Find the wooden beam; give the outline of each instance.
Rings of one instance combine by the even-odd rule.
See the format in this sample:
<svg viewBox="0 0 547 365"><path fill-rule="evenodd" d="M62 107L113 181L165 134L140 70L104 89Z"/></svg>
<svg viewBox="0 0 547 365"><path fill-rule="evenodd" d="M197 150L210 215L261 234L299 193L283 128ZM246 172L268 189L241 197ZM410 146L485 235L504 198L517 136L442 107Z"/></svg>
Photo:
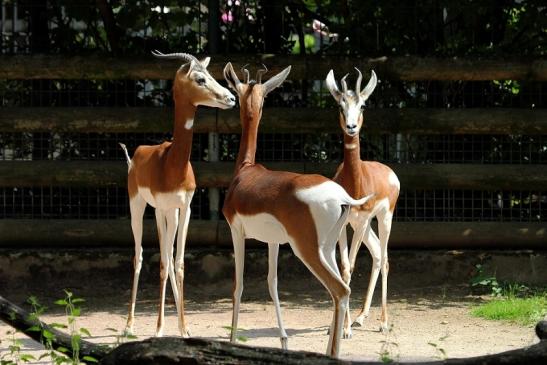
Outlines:
<svg viewBox="0 0 547 365"><path fill-rule="evenodd" d="M365 111L365 125L362 133L379 134L401 133L416 134L547 134L547 109L476 108L470 109L441 109L407 108L405 109L369 109ZM0 132L59 132L82 133L94 132L99 133L139 133L171 131L173 127L173 117L171 108L101 108L2 108L0 115ZM260 127L260 133L317 133L322 132L341 133L338 121L338 109L300 108L265 108ZM196 133L241 133L239 110L218 111L202 108L198 112L194 129Z"/></svg>
<svg viewBox="0 0 547 365"><path fill-rule="evenodd" d="M222 69L229 60L237 69L245 64L256 65L265 64L271 70L270 74L275 74L288 65L293 65L289 79L296 80L302 79L323 80L331 68L341 75L352 71L358 66L364 73L368 73L370 69L374 69L381 79L404 80L532 80L543 81L547 80L547 58L528 58L512 59L426 58L411 56L370 58L361 56L357 57L350 57L315 55L302 56L292 55L264 55L226 55L213 57L209 70L216 79L222 79ZM13 56L3 55L0 59L0 79L172 79L181 62L152 59L149 55L121 58L113 58L102 56L27 55L17 55Z"/></svg>
<svg viewBox="0 0 547 365"><path fill-rule="evenodd" d="M537 190L547 186L547 169L544 165L506 164L390 164L400 179L403 189L429 190L434 189L511 190ZM0 186L9 187L57 186L92 187L126 186L127 166L125 161L83 161L0 161ZM192 162L199 187L227 187L231 181L234 162ZM329 177L334 175L338 163L290 162L264 162L265 166L271 169L304 173L318 173Z"/></svg>
<svg viewBox="0 0 547 365"><path fill-rule="evenodd" d="M547 249L547 223L509 222L396 222L393 225L390 241L390 248L410 248L461 249L465 248L528 249ZM48 246L79 247L83 244L87 247L120 246L132 247L133 241L129 219L91 220L72 219L68 220L58 219L1 219L0 224L0 247L21 246L29 247ZM192 220L189 226L188 245L195 247L211 245L231 247L231 236L228 224L224 221ZM157 246L156 225L154 219L146 219L144 224L143 243L148 246ZM263 246L263 244L250 240L250 246Z"/></svg>

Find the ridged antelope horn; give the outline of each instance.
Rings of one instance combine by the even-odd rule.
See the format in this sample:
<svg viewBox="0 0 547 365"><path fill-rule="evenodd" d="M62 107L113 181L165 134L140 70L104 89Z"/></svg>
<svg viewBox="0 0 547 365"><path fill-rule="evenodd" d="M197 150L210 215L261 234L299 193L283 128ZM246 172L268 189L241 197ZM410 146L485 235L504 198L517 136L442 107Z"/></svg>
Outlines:
<svg viewBox="0 0 547 365"><path fill-rule="evenodd" d="M244 64L246 65L242 66L241 70L244 75L243 79L243 83L248 84L250 78L250 74L247 68L248 64Z"/></svg>
<svg viewBox="0 0 547 365"><path fill-rule="evenodd" d="M263 64L262 63L263 69L259 69L256 74L256 80L259 85L261 83L261 79L264 74L268 72L268 71L267 67Z"/></svg>
<svg viewBox="0 0 547 365"><path fill-rule="evenodd" d="M355 68L358 73L358 77L356 82L355 93L358 94L361 92L360 85L361 87L362 75L362 74L360 70L356 67Z"/></svg>
<svg viewBox="0 0 547 365"><path fill-rule="evenodd" d="M343 93L346 94L347 94L347 86L346 79L349 74L346 74L341 80L341 84Z"/></svg>
<svg viewBox="0 0 547 365"><path fill-rule="evenodd" d="M158 51L159 50L155 50L151 52L155 57L163 59L181 59L186 61L189 62L195 61L197 65L199 62L196 57L190 54L186 53L176 53L164 54Z"/></svg>

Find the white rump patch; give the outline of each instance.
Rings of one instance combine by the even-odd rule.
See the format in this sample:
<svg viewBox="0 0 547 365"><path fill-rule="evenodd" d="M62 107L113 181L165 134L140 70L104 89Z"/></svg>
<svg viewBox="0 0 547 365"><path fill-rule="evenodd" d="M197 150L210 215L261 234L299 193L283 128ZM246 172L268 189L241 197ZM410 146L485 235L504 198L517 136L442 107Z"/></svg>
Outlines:
<svg viewBox="0 0 547 365"><path fill-rule="evenodd" d="M400 188L400 184L399 180L396 175L392 170L389 174L388 178L389 184L392 186L396 186L399 190Z"/></svg>
<svg viewBox="0 0 547 365"><path fill-rule="evenodd" d="M342 212L341 206L348 203L347 199L351 199L340 185L332 181L326 181L318 185L296 191L297 198L309 206L315 224L320 246L325 243L329 234L340 217Z"/></svg>

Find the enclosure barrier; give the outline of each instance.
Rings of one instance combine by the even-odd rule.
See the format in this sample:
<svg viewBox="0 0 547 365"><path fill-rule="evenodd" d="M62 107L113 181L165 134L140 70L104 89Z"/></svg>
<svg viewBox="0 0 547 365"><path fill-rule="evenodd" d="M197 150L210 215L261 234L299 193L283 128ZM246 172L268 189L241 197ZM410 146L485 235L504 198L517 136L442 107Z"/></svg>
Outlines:
<svg viewBox="0 0 547 365"><path fill-rule="evenodd" d="M275 348L253 347L221 341L216 341L198 338L158 337L124 343L113 349L80 339L78 358L84 360L90 356L101 364L174 364L190 363L195 364L232 364L236 363L255 364L279 364L288 365L293 364L344 365L375 365L383 362L367 361L368 362L342 360L315 353L302 351L291 351ZM540 342L530 346L500 353L468 358L457 358L423 362L413 362L410 364L435 365L488 365L492 364L543 365L547 356L547 321L539 321L534 329ZM31 327L49 331L52 335L51 346L55 349L64 348L64 353L70 356L74 355L73 341L68 335L52 326L36 319L26 311L0 296L0 319L39 343L43 341L41 331L28 331Z"/></svg>
<svg viewBox="0 0 547 365"><path fill-rule="evenodd" d="M209 67L215 77L221 78L225 59L237 64L266 62L274 72L289 64L293 65L290 77L296 79L323 79L330 68L351 69L356 65L363 70L373 68L387 79L406 80L484 80L503 79L547 81L547 60L476 60L399 57L377 59L311 56L254 56L234 55L215 58ZM365 115L365 132L372 134L516 134L547 135L547 110L506 108L434 109L405 108L401 109L369 109ZM0 132L130 133L172 131L172 112L169 108L41 107L25 108L0 108ZM547 243L547 224L543 222L395 222L390 247L493 247L544 248ZM124 59L30 55L0 57L0 79L171 79L179 62L158 62L149 57ZM421 189L525 189L540 191L547 189L547 169L541 164L405 164L390 164L400 178L403 187ZM70 186L77 187L126 186L127 167L124 161L34 161L0 161L0 187ZM53 243L59 245L84 244L101 245L131 243L129 219L68 220L56 219L39 220L1 219L0 224L0 245ZM294 133L339 132L336 110L304 108L266 108L261 125L261 132ZM239 112L199 109L194 128L196 133L240 133ZM228 227L224 221L193 220L189 229L189 244L230 244ZM215 188L229 186L234 162L193 162L199 187ZM333 175L337 163L285 162L267 162L265 166L274 169ZM155 224L146 221L144 241L156 242ZM306 123L293 123L297 119Z"/></svg>

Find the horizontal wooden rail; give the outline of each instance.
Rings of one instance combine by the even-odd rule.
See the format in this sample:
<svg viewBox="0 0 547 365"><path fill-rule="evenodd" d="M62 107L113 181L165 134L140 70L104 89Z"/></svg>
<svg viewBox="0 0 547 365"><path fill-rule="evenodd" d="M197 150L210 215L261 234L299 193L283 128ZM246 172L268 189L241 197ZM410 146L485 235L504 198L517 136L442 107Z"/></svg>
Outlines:
<svg viewBox="0 0 547 365"><path fill-rule="evenodd" d="M528 248L547 249L547 223L493 222L394 222L390 240L390 248L514 248ZM118 245L129 246L133 244L129 219L106 220L49 220L1 219L0 224L0 247L28 245L29 246L67 246L78 247L82 245L90 247ZM192 220L189 225L188 242L189 246L212 245L231 246L231 237L228 225L225 221ZM145 220L143 241L145 245L157 245L157 236L154 220Z"/></svg>
<svg viewBox="0 0 547 365"><path fill-rule="evenodd" d="M545 190L547 186L547 168L543 165L531 165L501 164L497 165L477 164L389 164L399 177L402 187L406 189L458 189L491 190L497 189L508 190ZM7 187L60 186L87 187L126 186L127 166L124 160L118 161L0 161L0 186ZM199 187L227 187L231 181L234 162L192 162ZM334 175L338 163L288 162L265 162L265 166L274 170L281 170L305 173L318 173L329 177Z"/></svg>
<svg viewBox="0 0 547 365"><path fill-rule="evenodd" d="M369 109L365 111L365 124L363 133L379 134L384 133L436 134L547 134L547 109L478 108L474 109L437 109L407 108L405 109ZM102 108L1 108L0 113L0 132L43 132L48 131L81 133L94 132L114 133L119 132L159 132L172 130L173 120L171 108ZM338 121L338 109L300 108L265 108L259 132L294 133L313 133L326 132L341 133ZM220 111L209 109L199 109L194 126L195 132L241 133L239 110Z"/></svg>
<svg viewBox="0 0 547 365"><path fill-rule="evenodd" d="M371 68L376 71L380 79L411 80L532 80L547 81L547 58L501 59L497 58L485 59L455 58L422 58L413 56L368 58L313 55L306 56L280 55L219 55L213 57L209 69L216 78L222 78L222 69L229 60L238 68L248 63L252 72L255 65L266 64L273 74L292 64L290 79L304 79L323 80L330 69L334 69L340 76L348 72L354 72L354 67L358 67L366 74ZM0 79L172 79L176 70L180 65L179 61L156 60L149 56L138 56L122 58L112 58L104 56L23 55L9 56L3 55L0 59Z"/></svg>

